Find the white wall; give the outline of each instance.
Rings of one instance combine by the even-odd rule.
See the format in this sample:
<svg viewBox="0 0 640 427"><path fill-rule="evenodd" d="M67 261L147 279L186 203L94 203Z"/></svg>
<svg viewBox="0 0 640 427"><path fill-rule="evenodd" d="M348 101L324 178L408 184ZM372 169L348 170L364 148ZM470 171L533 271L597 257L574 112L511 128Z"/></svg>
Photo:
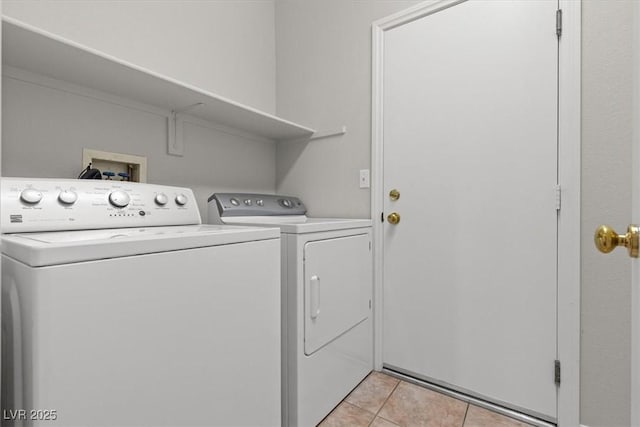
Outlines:
<svg viewBox="0 0 640 427"><path fill-rule="evenodd" d="M592 237L597 225L608 224L623 233L631 220L632 40L632 1L583 0L582 73L582 261L581 422L592 427L628 426L630 422L630 261L625 250L618 249L613 254L603 255L596 251Z"/></svg>
<svg viewBox="0 0 640 427"><path fill-rule="evenodd" d="M144 156L148 157L148 182L189 186L195 190L204 221L206 217L206 199L213 191L242 191L275 192L275 144L252 139L193 124L185 125L185 157L166 155L166 121L151 108L133 108L61 89L55 84L48 87L5 77L2 110L5 125L2 130L2 173L7 176L75 178L81 171L82 147ZM275 50L274 5L272 0L239 1L64 1L3 1L4 14L136 64L244 103L273 112L275 108Z"/></svg>
<svg viewBox="0 0 640 427"><path fill-rule="evenodd" d="M43 0L39 1L3 0L3 13L7 15L85 45L181 81L188 83L268 112L275 112L275 61L274 10L273 0L223 0L209 1L187 0L150 1L140 0L115 1L103 0Z"/></svg>
<svg viewBox="0 0 640 427"><path fill-rule="evenodd" d="M277 113L299 123L308 123L318 130L335 130L346 124L348 132L343 136L300 144L279 144L277 155L277 187L279 192L301 196L313 216L370 217L370 191L359 188L359 169L370 169L371 83L371 22L417 3L417 1L390 1L370 0L356 1L334 0L276 0Z"/></svg>
<svg viewBox="0 0 640 427"><path fill-rule="evenodd" d="M240 191L273 192L275 188L275 143L252 140L207 127L186 123L184 131L185 154L183 158L166 155L166 117L134 108L10 78L3 77L2 173L7 176L76 178L82 168L82 148L89 148L148 157L147 182L191 187L195 191L202 216L206 220L206 199L214 191Z"/></svg>

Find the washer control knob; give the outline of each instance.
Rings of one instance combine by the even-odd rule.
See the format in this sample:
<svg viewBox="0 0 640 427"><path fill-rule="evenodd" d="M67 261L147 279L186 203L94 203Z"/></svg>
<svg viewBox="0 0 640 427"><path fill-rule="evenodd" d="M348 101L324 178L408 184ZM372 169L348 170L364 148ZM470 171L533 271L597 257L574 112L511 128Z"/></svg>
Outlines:
<svg viewBox="0 0 640 427"><path fill-rule="evenodd" d="M58 199L61 203L69 205L73 204L77 201L78 197L77 193L71 190L63 190L58 194Z"/></svg>
<svg viewBox="0 0 640 427"><path fill-rule="evenodd" d="M168 202L168 197L163 193L158 193L155 197L154 199L155 203L161 206L163 206L167 204Z"/></svg>
<svg viewBox="0 0 640 427"><path fill-rule="evenodd" d="M114 206L120 208L124 208L129 204L130 200L130 196L125 192L121 190L115 190L109 194L109 202Z"/></svg>
<svg viewBox="0 0 640 427"><path fill-rule="evenodd" d="M280 205L286 208L291 208L292 206L292 202L290 200L286 199L281 199L280 201Z"/></svg>
<svg viewBox="0 0 640 427"><path fill-rule="evenodd" d="M245 199L244 202L245 205L250 206L252 205L252 200L250 199Z"/></svg>
<svg viewBox="0 0 640 427"><path fill-rule="evenodd" d="M235 198L231 198L230 201L230 202L233 206L237 206L241 203Z"/></svg>
<svg viewBox="0 0 640 427"><path fill-rule="evenodd" d="M177 204L180 206L184 206L187 202L188 201L187 197L183 194L178 194L175 199L176 204Z"/></svg>
<svg viewBox="0 0 640 427"><path fill-rule="evenodd" d="M264 206L264 201L262 199L258 199L257 201L256 199L256 205L261 206L261 207Z"/></svg>
<svg viewBox="0 0 640 427"><path fill-rule="evenodd" d="M28 188L28 189L23 190L20 195L20 198L23 202L31 204L35 204L39 203L42 199L43 198L43 194L39 191L32 188Z"/></svg>

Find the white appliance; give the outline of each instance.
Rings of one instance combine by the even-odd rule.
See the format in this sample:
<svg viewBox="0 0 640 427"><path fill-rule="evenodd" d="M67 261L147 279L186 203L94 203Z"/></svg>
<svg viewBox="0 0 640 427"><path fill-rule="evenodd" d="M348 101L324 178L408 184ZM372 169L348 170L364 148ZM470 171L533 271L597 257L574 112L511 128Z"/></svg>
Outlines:
<svg viewBox="0 0 640 427"><path fill-rule="evenodd" d="M306 208L298 198L272 195L218 193L210 197L208 212L210 223L278 226L282 232L283 383L283 424L287 426L312 426L320 422L373 368L373 338L371 309L372 281L371 220L364 219L306 218Z"/></svg>
<svg viewBox="0 0 640 427"><path fill-rule="evenodd" d="M280 348L280 236L279 229L202 225L193 193L190 189L115 181L23 179L3 178L1 182L2 272L2 391L3 424L36 426L150 426L281 425Z"/></svg>

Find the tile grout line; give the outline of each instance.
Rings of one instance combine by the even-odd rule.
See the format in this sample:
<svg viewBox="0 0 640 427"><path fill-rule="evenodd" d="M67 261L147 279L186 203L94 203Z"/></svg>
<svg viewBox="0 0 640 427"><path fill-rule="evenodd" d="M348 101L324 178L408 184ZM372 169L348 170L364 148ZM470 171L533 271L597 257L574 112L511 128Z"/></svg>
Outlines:
<svg viewBox="0 0 640 427"><path fill-rule="evenodd" d="M358 389L370 378L372 373L376 371L372 371L356 385L346 397L342 400L338 406L343 405L341 404L346 403L354 407L363 411L374 415L373 419L372 420L368 425L369 426L372 424L375 419L377 414L360 407L359 405L352 403L347 400L351 395L354 392ZM324 418L326 419L333 411L332 412L331 412ZM335 410L337 407L333 409Z"/></svg>
<svg viewBox="0 0 640 427"><path fill-rule="evenodd" d="M466 422L466 419L470 405L470 403L469 402L465 402L467 406L465 410L465 415L464 413L463 421L461 427L465 427L464 426Z"/></svg>
<svg viewBox="0 0 640 427"><path fill-rule="evenodd" d="M402 381L403 380L398 380L397 384L395 385L387 397L382 404L378 410L375 415L378 416L378 415L381 410L385 405L396 390L399 385Z"/></svg>
<svg viewBox="0 0 640 427"><path fill-rule="evenodd" d="M369 426L372 424L376 417L376 415L372 413L372 412L360 407L345 400L343 400L330 414L325 417L325 419L329 417L338 407L344 404L351 406L359 410L369 414L373 414L374 416L372 420L368 425Z"/></svg>
<svg viewBox="0 0 640 427"><path fill-rule="evenodd" d="M379 413L388 401L399 385L399 384L403 381L398 379L398 381L389 394L382 404L376 412L372 421L369 425L371 425L379 415L378 416ZM380 417L394 424L396 423L391 421L392 420L387 420L386 418ZM388 376L392 379L394 377ZM387 374L382 374L385 375Z"/></svg>

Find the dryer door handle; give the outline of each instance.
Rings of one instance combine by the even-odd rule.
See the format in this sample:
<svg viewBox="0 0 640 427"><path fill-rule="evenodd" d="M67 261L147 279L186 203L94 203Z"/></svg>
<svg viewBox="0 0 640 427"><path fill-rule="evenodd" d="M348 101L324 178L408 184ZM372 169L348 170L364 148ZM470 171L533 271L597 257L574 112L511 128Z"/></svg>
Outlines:
<svg viewBox="0 0 640 427"><path fill-rule="evenodd" d="M316 274L310 278L310 315L311 319L316 319L320 313L320 279Z"/></svg>

